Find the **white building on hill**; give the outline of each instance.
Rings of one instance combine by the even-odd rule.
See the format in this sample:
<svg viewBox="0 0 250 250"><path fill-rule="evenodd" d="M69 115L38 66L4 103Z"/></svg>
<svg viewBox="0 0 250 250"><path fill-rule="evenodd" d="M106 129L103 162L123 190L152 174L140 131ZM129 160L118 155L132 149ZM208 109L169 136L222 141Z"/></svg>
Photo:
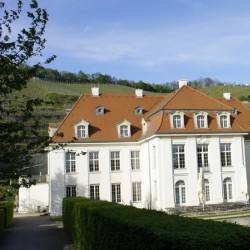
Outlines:
<svg viewBox="0 0 250 250"><path fill-rule="evenodd" d="M62 211L62 198L68 196L82 196L133 205L140 208L151 208L165 211L169 208L200 205L199 183L199 174L202 168L204 175L202 194L206 204L246 201L247 186L244 177L245 169L250 179L250 110L227 93L221 98L211 98L188 86L182 81L182 87L174 93L164 96L144 96L142 90L137 90L135 95L100 94L98 88L92 88L92 94L83 94L57 129L52 129L54 146L62 143L66 143L63 149L56 149L51 151L48 156L48 163L50 179L50 210L52 215L59 215ZM57 136L57 133L64 133L63 137Z"/></svg>

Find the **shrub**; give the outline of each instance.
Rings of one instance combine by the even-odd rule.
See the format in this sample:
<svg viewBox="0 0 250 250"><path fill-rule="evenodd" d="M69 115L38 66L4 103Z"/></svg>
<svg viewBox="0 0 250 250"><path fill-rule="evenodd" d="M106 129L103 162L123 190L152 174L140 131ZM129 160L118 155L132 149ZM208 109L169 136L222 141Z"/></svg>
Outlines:
<svg viewBox="0 0 250 250"><path fill-rule="evenodd" d="M0 208L0 232L4 230L5 226L5 210Z"/></svg>
<svg viewBox="0 0 250 250"><path fill-rule="evenodd" d="M0 209L3 210L4 210L4 226L5 228L9 226L12 223L13 219L13 215L14 203L10 201L1 201L0 204Z"/></svg>

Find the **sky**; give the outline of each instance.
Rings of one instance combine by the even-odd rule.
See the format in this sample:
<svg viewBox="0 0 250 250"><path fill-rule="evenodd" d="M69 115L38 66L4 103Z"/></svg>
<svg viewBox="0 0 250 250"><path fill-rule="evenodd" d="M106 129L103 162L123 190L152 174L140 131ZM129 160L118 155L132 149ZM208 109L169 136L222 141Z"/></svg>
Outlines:
<svg viewBox="0 0 250 250"><path fill-rule="evenodd" d="M250 83L250 0L244 0L102 0L39 0L40 6L46 8L49 14L49 20L46 31L45 37L47 41L44 57L55 54L58 58L52 63L48 67L62 71L68 71L77 73L81 70L89 75L98 72L122 79L158 84L175 81L182 79L193 80L203 77L209 77L224 82L242 84Z"/></svg>

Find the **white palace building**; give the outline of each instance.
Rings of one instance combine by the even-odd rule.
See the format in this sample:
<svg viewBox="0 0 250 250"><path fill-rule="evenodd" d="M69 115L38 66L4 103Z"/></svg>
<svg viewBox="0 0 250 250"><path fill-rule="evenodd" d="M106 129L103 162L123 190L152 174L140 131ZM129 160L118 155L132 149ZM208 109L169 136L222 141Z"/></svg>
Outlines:
<svg viewBox="0 0 250 250"><path fill-rule="evenodd" d="M70 112L58 127L50 126L50 135L54 137L52 147L64 144L63 148L59 147L48 154L48 162L50 181L50 193L49 202L51 215L60 215L62 211L62 199L67 196L81 196L110 201L131 205L141 208L150 208L164 211L182 206L197 206L203 204L217 204L233 202L246 202L248 195L247 179L250 180L250 110L238 100L226 93L220 98L209 97L190 87L182 79L179 89L174 93L164 96L144 96L142 90L137 89L134 95L100 94L97 87L92 88L92 94L83 94L75 104ZM202 195L202 201L200 194L200 172L203 172ZM63 137L58 135L63 132Z"/></svg>

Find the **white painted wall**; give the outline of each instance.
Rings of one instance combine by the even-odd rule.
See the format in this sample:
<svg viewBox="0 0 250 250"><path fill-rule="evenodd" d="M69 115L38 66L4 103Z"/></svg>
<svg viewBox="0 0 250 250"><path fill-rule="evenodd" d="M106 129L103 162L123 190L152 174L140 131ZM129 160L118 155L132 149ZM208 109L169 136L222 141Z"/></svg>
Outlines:
<svg viewBox="0 0 250 250"><path fill-rule="evenodd" d="M21 213L30 213L37 212L38 206L40 207L40 211L42 211L48 207L49 205L49 184L47 183L37 183L37 184L30 187L31 188L27 188L21 187L19 190L19 207L18 211Z"/></svg>
<svg viewBox="0 0 250 250"><path fill-rule="evenodd" d="M77 196L89 197L89 185L94 184L100 184L100 199L111 201L111 183L121 183L121 189L122 203L127 204L132 204L132 182L138 181L142 182L142 201L133 203L134 206L141 208L152 208L165 211L166 209L175 207L175 183L179 180L183 180L186 185L186 206L190 206L199 205L198 192L198 179L197 156L196 147L198 143L204 143L208 144L209 172L205 172L205 178L209 180L210 186L210 190L211 204L223 202L223 178L230 177L233 181L233 201L244 201L245 197L241 193L241 188L242 170L247 165L248 169L247 173L249 178L250 160L250 143L242 143L242 136L230 136L218 135L214 136L202 137L187 136L179 137L169 136L155 137L141 143L83 144L73 144L68 146L65 150L50 152L48 158L49 172L51 181L50 204L50 210L52 215L60 215L62 212L62 199L65 197L66 185L77 185ZM185 157L186 169L173 169L172 164L172 144L185 144ZM87 155L81 155L76 157L76 173L65 174L65 152L68 149L78 152L87 152ZM232 155L232 167L221 167L220 152L220 143L231 143ZM99 151L99 172L90 173L88 170L88 151ZM110 151L120 151L121 171L111 172L110 167ZM130 162L130 150L140 150L140 158L141 170L132 172ZM245 146L247 153L246 165L243 152Z"/></svg>

